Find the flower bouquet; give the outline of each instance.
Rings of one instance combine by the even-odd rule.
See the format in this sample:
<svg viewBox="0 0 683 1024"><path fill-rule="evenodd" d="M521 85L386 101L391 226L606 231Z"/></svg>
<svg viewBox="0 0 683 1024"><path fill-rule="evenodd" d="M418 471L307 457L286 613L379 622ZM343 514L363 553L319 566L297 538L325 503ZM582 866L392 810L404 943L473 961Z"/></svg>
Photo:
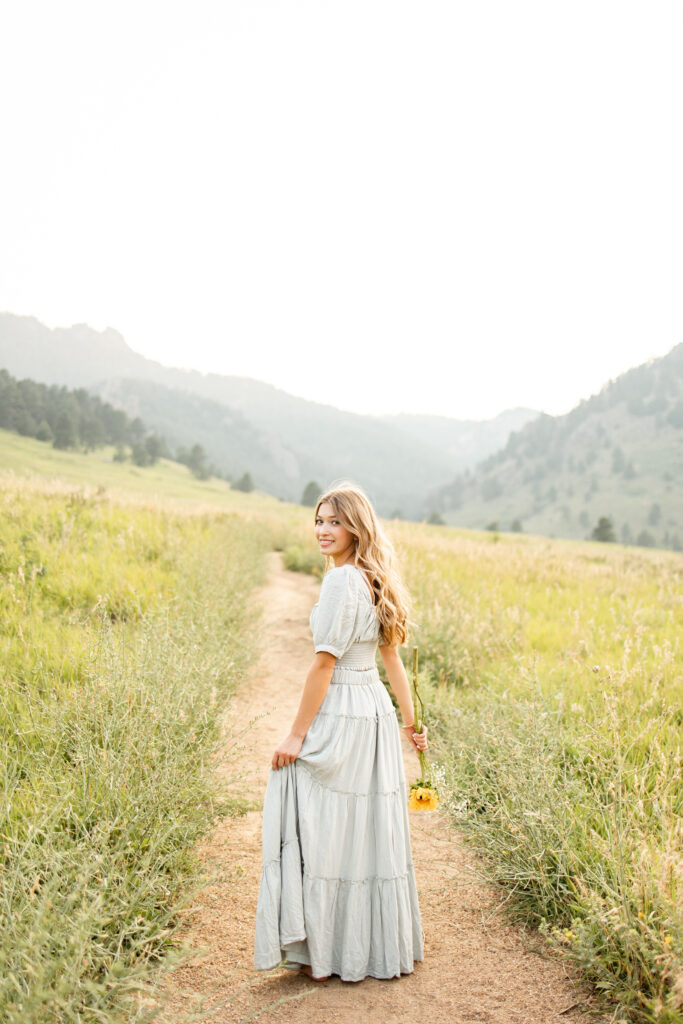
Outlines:
<svg viewBox="0 0 683 1024"><path fill-rule="evenodd" d="M420 778L413 782L410 787L409 810L434 810L438 806L439 800L438 792L429 778L429 764L426 754L422 751L418 751L421 774ZM424 705L418 690L418 646L413 646L413 691L414 727L417 733L422 732L424 716Z"/></svg>

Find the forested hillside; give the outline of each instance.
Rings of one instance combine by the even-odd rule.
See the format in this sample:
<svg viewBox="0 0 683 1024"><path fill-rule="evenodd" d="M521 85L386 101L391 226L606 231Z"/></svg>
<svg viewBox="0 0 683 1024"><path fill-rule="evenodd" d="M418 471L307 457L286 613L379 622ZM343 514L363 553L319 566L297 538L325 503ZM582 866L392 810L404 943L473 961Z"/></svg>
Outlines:
<svg viewBox="0 0 683 1024"><path fill-rule="evenodd" d="M52 444L55 448L91 451L107 444L118 446L121 459L126 457L125 447L129 447L135 461L142 465L154 462L161 457L172 457L164 438L150 432L139 417L132 419L122 411L82 388L72 389L55 385L48 386L29 379L15 380L6 370L0 369L0 428Z"/></svg>
<svg viewBox="0 0 683 1024"><path fill-rule="evenodd" d="M178 462L186 466L195 477L205 480L214 475L224 475L208 462L206 451L196 440L189 446L177 445L171 450L163 434L152 432L139 416L131 418L122 410L81 388L71 389L54 385L49 386L29 379L16 380L5 370L0 370L0 428L48 444L57 449L91 452L106 446L115 446L113 462L130 461L140 467L153 466L162 458ZM253 490L253 482L248 474L244 474L233 483L240 490Z"/></svg>
<svg viewBox="0 0 683 1024"><path fill-rule="evenodd" d="M678 345L666 356L633 369L607 384L602 390L562 417L543 416L512 434L504 448L484 461L475 471L461 473L451 484L433 493L434 506L448 522L455 525L526 532L572 538L591 538L601 518L610 522L612 535L604 522L600 539L679 549L683 546L683 345Z"/></svg>

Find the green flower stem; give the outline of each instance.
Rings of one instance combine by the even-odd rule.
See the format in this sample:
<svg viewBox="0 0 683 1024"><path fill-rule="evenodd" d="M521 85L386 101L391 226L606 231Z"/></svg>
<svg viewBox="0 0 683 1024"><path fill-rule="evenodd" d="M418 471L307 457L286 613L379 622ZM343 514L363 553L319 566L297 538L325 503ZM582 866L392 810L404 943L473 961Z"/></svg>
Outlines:
<svg viewBox="0 0 683 1024"><path fill-rule="evenodd" d="M413 646L413 697L414 719L414 729L416 733L421 733L423 728L423 722L424 706L421 698L418 692L417 680L418 676L418 646ZM418 757L420 765L421 775L421 781L425 783L428 779L428 763L426 755L423 751L418 751Z"/></svg>

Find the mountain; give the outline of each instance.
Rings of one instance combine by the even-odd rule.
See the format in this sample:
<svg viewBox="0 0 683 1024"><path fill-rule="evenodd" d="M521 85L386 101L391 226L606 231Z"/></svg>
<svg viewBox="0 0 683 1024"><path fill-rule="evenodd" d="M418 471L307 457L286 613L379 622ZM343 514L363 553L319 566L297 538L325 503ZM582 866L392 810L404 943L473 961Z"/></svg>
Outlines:
<svg viewBox="0 0 683 1024"><path fill-rule="evenodd" d="M395 427L405 433L447 456L453 469L463 469L471 467L504 446L512 431L518 430L539 416L539 411L518 407L503 412L488 421L464 420L440 416L405 414L381 417L382 421Z"/></svg>
<svg viewBox="0 0 683 1024"><path fill-rule="evenodd" d="M516 410L480 424L437 417L382 417L358 415L295 397L258 380L165 367L134 352L118 332L110 328L100 333L83 324L51 330L34 318L0 312L0 365L17 377L28 377L47 383L87 388L164 436L172 447L200 442L216 468L235 477L248 470L259 488L289 500L298 501L307 482L316 479L322 487L339 477L350 477L367 488L381 514L419 518L426 513L425 495L453 476L454 472L498 448L521 417L536 415L528 410Z"/></svg>
<svg viewBox="0 0 683 1024"><path fill-rule="evenodd" d="M683 344L678 344L670 353L633 369L606 384L603 389L565 415L557 417L543 415L511 434L506 444L471 471L460 473L451 483L432 492L431 503L448 523L468 527L509 529L520 528L530 533L571 538L589 538L600 517L610 517L615 527L617 539L624 542L681 549L683 545Z"/></svg>
<svg viewBox="0 0 683 1024"><path fill-rule="evenodd" d="M0 312L0 365L18 379L27 378L38 380L43 383L88 388L97 382L113 376L126 376L144 378L154 377L157 368L164 369L132 351L120 333L110 327L99 333L83 323L67 328L48 328L35 318Z"/></svg>
<svg viewBox="0 0 683 1024"><path fill-rule="evenodd" d="M280 496L289 496L293 481L299 480L300 466L296 457L277 437L260 432L239 411L224 404L191 393L170 388L152 381L113 377L89 389L101 398L133 418L139 416L149 428L163 436L172 451L199 443L207 453L209 461L221 474L235 480L248 471L261 489Z"/></svg>
<svg viewBox="0 0 683 1024"><path fill-rule="evenodd" d="M379 510L387 516L398 510L408 516L419 515L425 491L446 477L446 461L418 442L402 436L378 421L292 397L270 386L248 381L245 390L254 396L253 407L246 401L240 403L249 415L244 415L236 401L231 405L147 381L114 378L93 388L102 398L132 416L139 415L150 428L162 434L171 446L185 444L190 436L204 446L211 462L234 478L248 470L259 488L289 500L298 501L307 482L315 479L323 486L334 478L351 477L364 485L376 500Z"/></svg>

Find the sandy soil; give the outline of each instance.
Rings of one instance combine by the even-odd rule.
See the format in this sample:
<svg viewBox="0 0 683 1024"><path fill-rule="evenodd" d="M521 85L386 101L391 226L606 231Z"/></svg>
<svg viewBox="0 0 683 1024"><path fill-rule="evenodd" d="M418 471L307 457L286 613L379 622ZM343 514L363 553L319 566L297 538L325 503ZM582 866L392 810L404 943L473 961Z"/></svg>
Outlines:
<svg viewBox="0 0 683 1024"><path fill-rule="evenodd" d="M194 960L173 972L164 990L169 1002L160 1020L171 1022L179 1013L198 1012L196 1019L215 1024L237 1024L258 1019L276 1024L358 1024L371 1016L382 1024L413 1018L425 1024L552 1024L592 1022L590 993L559 957L548 952L538 936L507 924L499 905L503 897L477 877L476 858L439 812L411 812L411 834L425 938L425 959L411 975L399 979L345 983L335 977L321 984L283 970L261 973L252 969L253 927L261 866L260 809L223 821L199 847L212 882L186 916L178 935L201 950ZM249 790L262 800L273 749L289 728L312 655L308 616L318 592L318 583L309 577L284 571L278 555L272 554L267 582L256 598L265 606L262 655L251 677L234 700L224 724L227 739L254 718L239 759L249 770ZM234 776L237 759L233 742L226 739L228 754L221 770L228 779ZM418 759L405 741L406 773L409 779L417 777Z"/></svg>

